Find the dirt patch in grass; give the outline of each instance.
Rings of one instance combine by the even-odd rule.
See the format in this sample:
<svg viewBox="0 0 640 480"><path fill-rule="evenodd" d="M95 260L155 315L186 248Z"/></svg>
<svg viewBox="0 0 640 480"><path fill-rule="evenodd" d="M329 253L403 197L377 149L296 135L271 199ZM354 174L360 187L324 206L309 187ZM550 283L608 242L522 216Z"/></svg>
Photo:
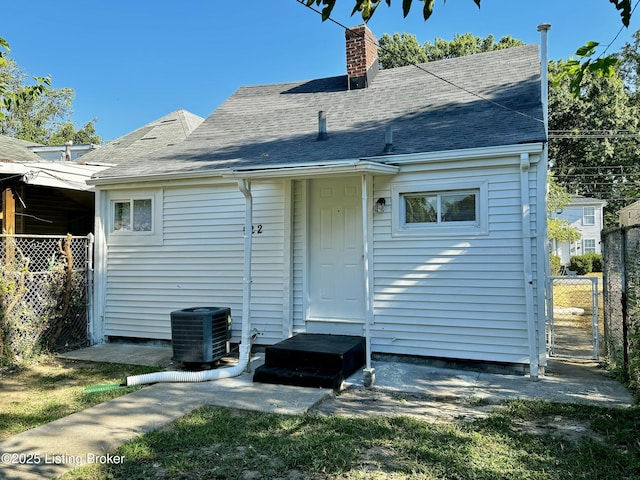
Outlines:
<svg viewBox="0 0 640 480"><path fill-rule="evenodd" d="M410 416L431 422L450 422L456 420L483 418L498 406L479 403L474 404L455 402L447 402L435 401L424 396L415 394L386 392L376 390L352 389L326 400L313 408L310 413L325 416L335 415L361 417L384 416Z"/></svg>
<svg viewBox="0 0 640 480"><path fill-rule="evenodd" d="M405 394L359 389L346 391L321 403L313 408L309 414L325 416L336 415L363 418L369 418L377 416L408 416L432 423L448 423L484 419L501 406L494 404L435 401L420 395ZM605 442L604 438L592 429L589 421L566 418L561 415L550 414L531 419L514 419L512 427L515 431L538 435L548 435L576 442L583 438Z"/></svg>

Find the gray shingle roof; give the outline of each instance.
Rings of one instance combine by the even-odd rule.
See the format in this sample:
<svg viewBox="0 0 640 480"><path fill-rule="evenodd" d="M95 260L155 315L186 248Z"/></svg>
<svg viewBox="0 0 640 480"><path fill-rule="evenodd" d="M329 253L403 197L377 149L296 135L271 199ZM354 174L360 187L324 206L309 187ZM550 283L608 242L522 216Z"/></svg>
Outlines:
<svg viewBox="0 0 640 480"><path fill-rule="evenodd" d="M546 142L540 92L540 61L536 45L520 47L423 64L380 71L367 89L346 91L346 76L298 82L241 87L215 111L182 143L149 156L142 161L121 165L101 173L100 177L127 177L169 173L189 173L224 168L243 168L261 165L318 162L379 156L383 151L386 127L392 127L395 154L403 154L540 142ZM317 140L319 110L326 111L329 139L324 141Z"/></svg>
<svg viewBox="0 0 640 480"><path fill-rule="evenodd" d="M43 160L39 156L28 149L31 146L42 146L39 144L1 135L0 136L0 162L31 162Z"/></svg>
<svg viewBox="0 0 640 480"><path fill-rule="evenodd" d="M81 161L85 163L110 164L122 164L139 161L140 157L146 157L154 152L180 143L202 123L205 119L182 109L179 109L108 143L100 148L82 156Z"/></svg>

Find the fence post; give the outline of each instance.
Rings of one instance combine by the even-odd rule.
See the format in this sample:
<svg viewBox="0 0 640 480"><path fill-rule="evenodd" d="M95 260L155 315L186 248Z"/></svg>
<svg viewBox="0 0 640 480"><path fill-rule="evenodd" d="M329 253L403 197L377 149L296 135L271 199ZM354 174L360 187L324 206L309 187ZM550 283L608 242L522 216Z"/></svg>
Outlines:
<svg viewBox="0 0 640 480"><path fill-rule="evenodd" d="M93 331L92 333L93 319L93 257L95 237L91 232L87 236L86 249L87 247L86 260L87 290L87 313L86 317L87 323L87 338L90 345L94 345Z"/></svg>
<svg viewBox="0 0 640 480"><path fill-rule="evenodd" d="M10 235L15 235L15 200L11 188L5 188L2 193L2 209L1 216L3 227L3 233ZM14 264L15 249L14 242L5 239L5 263L8 269Z"/></svg>
<svg viewBox="0 0 640 480"><path fill-rule="evenodd" d="M625 380L629 380L629 350L628 327L628 303L627 299L628 295L627 289L628 281L627 275L628 271L627 266L627 229L623 226L621 229L621 297L622 325L623 347L623 368Z"/></svg>

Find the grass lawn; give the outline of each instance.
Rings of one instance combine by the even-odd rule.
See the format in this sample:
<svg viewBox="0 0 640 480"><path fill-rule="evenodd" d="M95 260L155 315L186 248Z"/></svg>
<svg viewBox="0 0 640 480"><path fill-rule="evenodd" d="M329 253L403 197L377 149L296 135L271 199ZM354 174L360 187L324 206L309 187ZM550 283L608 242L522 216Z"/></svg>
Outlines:
<svg viewBox="0 0 640 480"><path fill-rule="evenodd" d="M83 395L85 387L98 384L119 384L126 376L161 370L159 367L148 367L118 364L66 361L47 357L42 363L23 367L16 370L0 370L0 440L24 431L90 407L115 397L132 391L141 387L129 387L97 394Z"/></svg>
<svg viewBox="0 0 640 480"><path fill-rule="evenodd" d="M515 401L492 412L487 418L446 423L435 423L411 417L373 416L365 419L349 417L311 415L291 416L259 413L214 407L202 407L159 431L151 432L124 445L113 453L125 457L122 465L92 465L71 471L62 479L418 479L608 479L640 479L640 410L636 407L618 410L587 406L553 404L537 401Z"/></svg>

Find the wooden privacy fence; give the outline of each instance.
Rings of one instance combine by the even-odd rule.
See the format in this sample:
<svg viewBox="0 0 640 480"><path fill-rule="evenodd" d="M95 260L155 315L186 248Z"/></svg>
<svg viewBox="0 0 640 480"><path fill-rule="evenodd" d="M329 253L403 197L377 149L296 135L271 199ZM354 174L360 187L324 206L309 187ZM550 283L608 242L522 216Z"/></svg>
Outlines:
<svg viewBox="0 0 640 480"><path fill-rule="evenodd" d="M44 350L62 351L88 345L88 327L92 294L93 238L91 234L85 237L58 236L18 235L3 234L0 238L0 358L12 362L24 360Z"/></svg>

